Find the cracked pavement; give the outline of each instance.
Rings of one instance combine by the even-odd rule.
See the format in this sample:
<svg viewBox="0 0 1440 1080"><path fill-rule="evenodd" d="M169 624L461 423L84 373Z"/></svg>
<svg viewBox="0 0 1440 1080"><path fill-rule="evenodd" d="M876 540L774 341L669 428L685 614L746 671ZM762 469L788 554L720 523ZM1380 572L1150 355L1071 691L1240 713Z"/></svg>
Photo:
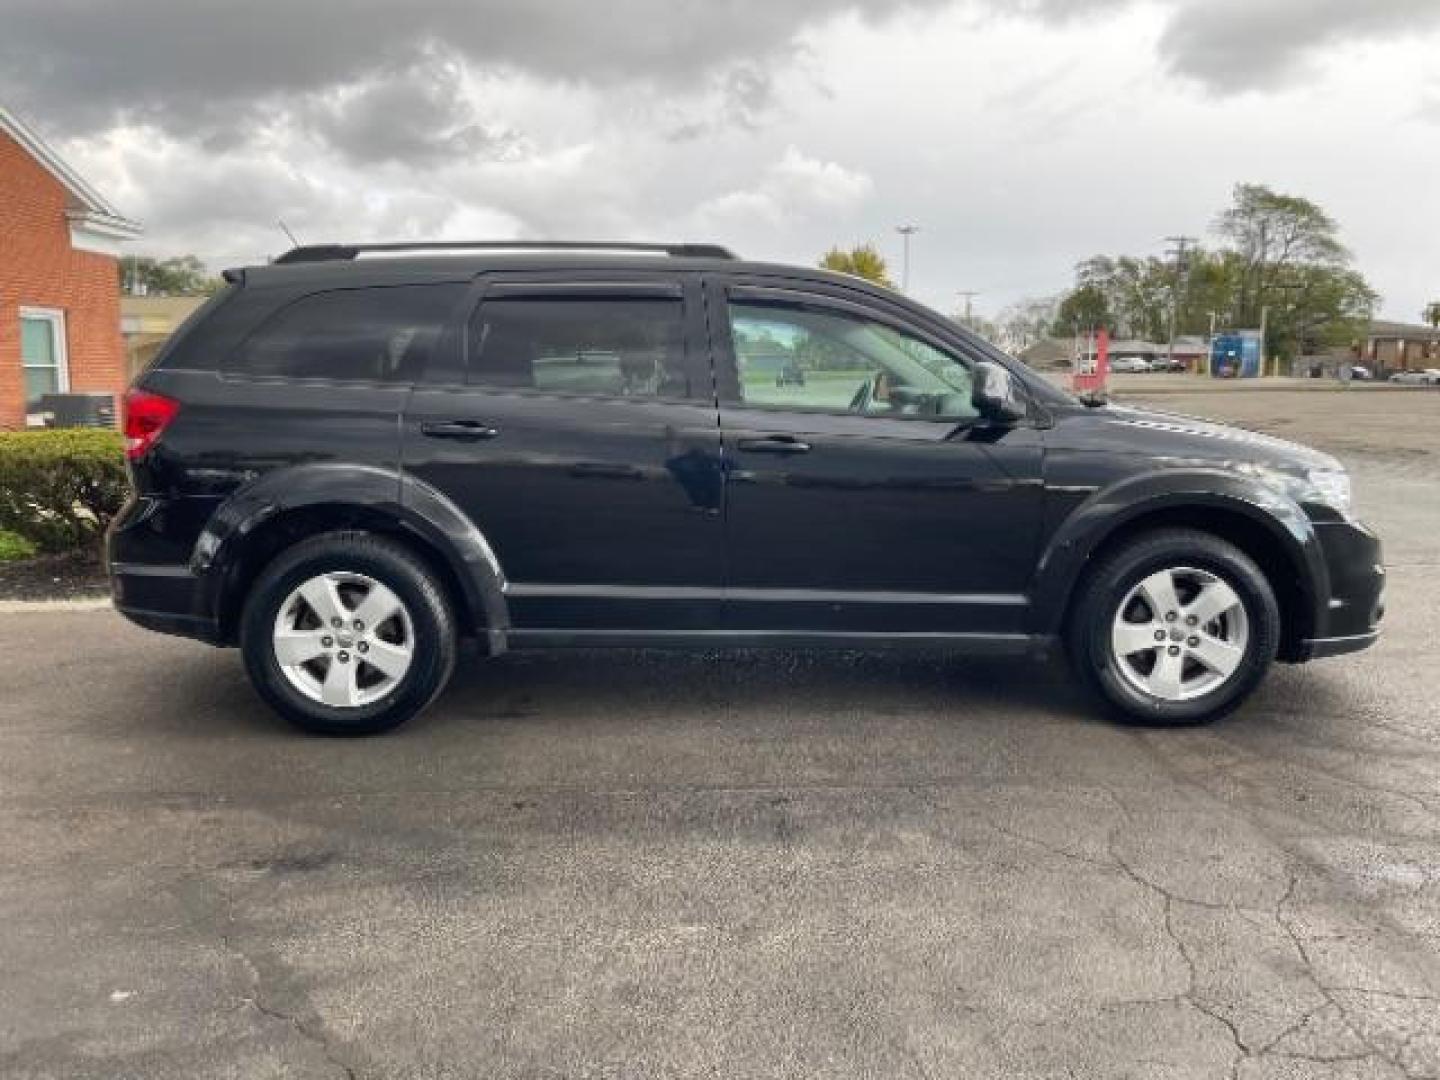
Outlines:
<svg viewBox="0 0 1440 1080"><path fill-rule="evenodd" d="M1370 653L1275 671L1250 706L1213 728L1152 732L1099 721L1059 665L852 654L551 654L466 664L438 706L394 737L354 742L302 738L271 719L247 687L236 654L134 630L110 612L0 614L0 1074L8 1078L867 1076L1440 1078L1440 708L1433 642L1440 615L1440 393L1166 396L1159 405L1221 417L1254 409L1251 423L1337 451L1354 470L1360 510L1384 535L1391 575L1386 639Z"/></svg>

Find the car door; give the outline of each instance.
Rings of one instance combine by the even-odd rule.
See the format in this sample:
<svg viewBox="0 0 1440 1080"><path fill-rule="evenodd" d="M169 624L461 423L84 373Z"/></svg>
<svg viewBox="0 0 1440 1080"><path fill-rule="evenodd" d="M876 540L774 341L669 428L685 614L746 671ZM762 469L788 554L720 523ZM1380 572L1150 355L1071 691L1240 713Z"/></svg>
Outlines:
<svg viewBox="0 0 1440 1080"><path fill-rule="evenodd" d="M727 561L725 625L736 630L861 634L938 634L1016 644L1026 625L1026 598L1041 522L1043 440L1034 422L997 426L979 417L970 400L970 358L954 343L866 293L795 281L718 280L708 283L724 449Z"/></svg>
<svg viewBox="0 0 1440 1080"><path fill-rule="evenodd" d="M719 436L698 278L617 271L607 274L490 274L482 279L456 344L413 392L404 415L404 468L457 503L486 537L506 578L510 616L517 644L536 634L571 636L715 626L724 571Z"/></svg>

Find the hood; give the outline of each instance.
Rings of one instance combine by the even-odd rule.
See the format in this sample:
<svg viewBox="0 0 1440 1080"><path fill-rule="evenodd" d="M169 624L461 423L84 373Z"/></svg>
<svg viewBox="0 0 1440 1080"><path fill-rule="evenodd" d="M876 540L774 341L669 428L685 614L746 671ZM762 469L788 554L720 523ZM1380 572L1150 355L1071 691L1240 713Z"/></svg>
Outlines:
<svg viewBox="0 0 1440 1080"><path fill-rule="evenodd" d="M1304 445L1234 427L1180 414L1121 406L1090 410L1088 419L1105 429L1104 443L1125 445L1132 452L1179 460L1196 460L1217 464L1253 464L1302 474L1309 470L1338 470L1343 468L1335 457Z"/></svg>

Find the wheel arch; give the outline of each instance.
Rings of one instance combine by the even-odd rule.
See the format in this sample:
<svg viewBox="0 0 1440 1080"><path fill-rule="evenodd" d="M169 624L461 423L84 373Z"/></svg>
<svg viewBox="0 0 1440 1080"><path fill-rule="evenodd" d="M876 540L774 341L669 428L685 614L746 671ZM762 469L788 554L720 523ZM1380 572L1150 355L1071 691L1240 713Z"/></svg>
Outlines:
<svg viewBox="0 0 1440 1080"><path fill-rule="evenodd" d="M1282 631L1280 660L1302 659L1303 642L1320 622L1320 607L1329 596L1328 576L1314 527L1299 506L1274 492L1224 476L1220 483L1206 477L1206 486L1096 495L1067 519L1048 546L1037 571L1034 605L1041 633L1062 634L1088 576L1104 555L1143 533L1166 528L1196 529L1230 542L1256 562L1274 589L1281 614Z"/></svg>
<svg viewBox="0 0 1440 1080"><path fill-rule="evenodd" d="M319 464L272 472L232 497L214 514L196 544L190 566L204 584L205 604L219 629L221 641L234 642L245 597L258 574L281 551L307 537L334 530L357 529L395 539L420 557L438 578L452 602L461 633L482 636L493 654L504 651L509 625L504 576L485 538L456 506L433 489L399 473L372 467Z"/></svg>

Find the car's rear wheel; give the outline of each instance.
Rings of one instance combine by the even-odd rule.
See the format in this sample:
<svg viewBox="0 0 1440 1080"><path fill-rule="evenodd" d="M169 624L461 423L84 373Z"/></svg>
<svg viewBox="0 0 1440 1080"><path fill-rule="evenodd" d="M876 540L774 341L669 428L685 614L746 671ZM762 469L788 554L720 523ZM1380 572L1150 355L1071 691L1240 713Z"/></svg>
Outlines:
<svg viewBox="0 0 1440 1080"><path fill-rule="evenodd" d="M1068 646L1080 676L1113 708L1129 719L1156 724L1189 724L1215 719L1236 707L1257 687L1277 654L1281 620L1274 592L1261 569L1243 551L1216 536L1198 531L1175 529L1144 534L1107 555L1085 579L1071 622Z"/></svg>
<svg viewBox="0 0 1440 1080"><path fill-rule="evenodd" d="M247 671L258 692L279 713L307 731L333 735L371 734L391 729L417 713L443 689L453 667L456 652L454 620L443 590L425 564L401 544L365 533L335 532L306 539L278 556L258 575L242 617L241 640Z"/></svg>

